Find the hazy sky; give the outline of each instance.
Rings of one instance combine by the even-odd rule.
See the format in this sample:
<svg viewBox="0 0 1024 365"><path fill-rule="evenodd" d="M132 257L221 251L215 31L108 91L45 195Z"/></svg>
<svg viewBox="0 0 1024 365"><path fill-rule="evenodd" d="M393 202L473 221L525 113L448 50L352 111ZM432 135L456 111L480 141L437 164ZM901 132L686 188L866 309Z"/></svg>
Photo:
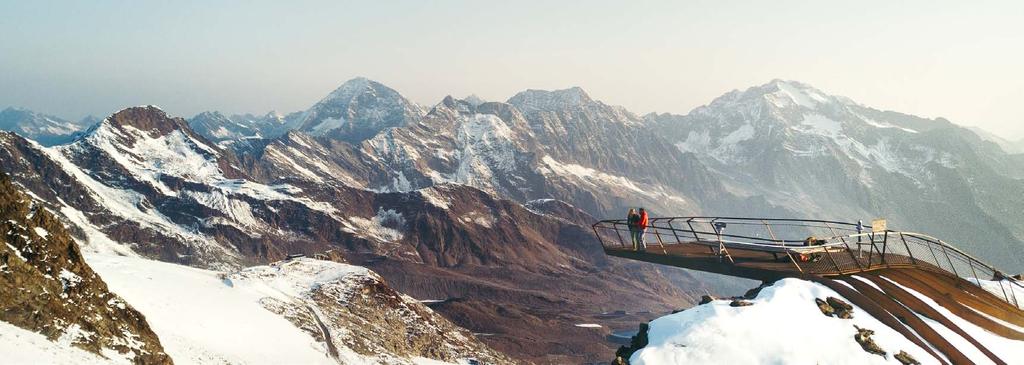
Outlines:
<svg viewBox="0 0 1024 365"><path fill-rule="evenodd" d="M832 94L844 95L871 106L930 117L943 116L961 124L979 126L1012 138L1024 137L1024 1L981 2L895 1L749 1L581 2L559 1L360 1L356 2L242 1L65 2L0 0L0 107L20 106L69 118L108 114L124 106L156 103L175 115L189 116L204 110L263 113L271 109L288 112L307 108L347 79L360 75L383 82L420 104L433 105L447 95L462 96L475 93L488 100L503 100L525 88L553 89L580 85L594 97L641 114L654 111L684 113L732 89L741 89L779 78L803 81Z"/></svg>

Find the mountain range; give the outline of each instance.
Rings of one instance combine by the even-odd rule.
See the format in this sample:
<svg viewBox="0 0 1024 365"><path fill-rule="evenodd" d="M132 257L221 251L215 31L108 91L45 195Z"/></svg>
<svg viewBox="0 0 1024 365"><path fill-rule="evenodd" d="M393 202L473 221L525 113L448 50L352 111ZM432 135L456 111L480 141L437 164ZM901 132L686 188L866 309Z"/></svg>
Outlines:
<svg viewBox="0 0 1024 365"><path fill-rule="evenodd" d="M134 255L207 269L230 270L277 261L290 254L340 251L350 263L371 268L398 291L429 302L430 308L479 335L486 344L522 360L547 363L601 361L615 349L604 337L652 315L687 306L706 291L734 291L744 284L732 280L606 258L587 227L599 217L620 218L629 207L645 206L655 215L724 215L817 218L850 221L883 217L902 230L915 230L941 237L1010 272L1024 271L1024 210L1024 157L946 119L929 119L871 108L798 82L780 80L723 95L685 115L639 114L595 100L580 88L523 91L502 102L447 97L428 109L373 80L351 79L306 110L293 113L227 116L213 110L185 120L151 106L129 107L83 129L46 129L66 122L25 111L5 114L0 142L0 168L43 207L55 213L88 253ZM41 129L63 137L39 142Z"/></svg>

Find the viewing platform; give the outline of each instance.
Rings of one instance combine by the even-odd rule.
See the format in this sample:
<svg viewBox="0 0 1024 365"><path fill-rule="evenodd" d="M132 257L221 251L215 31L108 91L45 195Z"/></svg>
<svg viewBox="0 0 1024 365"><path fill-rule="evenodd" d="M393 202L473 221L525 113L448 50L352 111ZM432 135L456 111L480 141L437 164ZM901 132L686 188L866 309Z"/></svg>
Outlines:
<svg viewBox="0 0 1024 365"><path fill-rule="evenodd" d="M1016 293L1024 290L1024 284L991 266L936 238L917 233L888 230L882 220L876 226L820 220L719 217L651 217L644 237L647 244L646 252L634 249L629 226L625 220L603 220L592 226L607 255L666 265L757 280L773 280L785 277L832 277L891 269L916 269L961 279L994 295L1016 308L1021 308L1024 302Z"/></svg>

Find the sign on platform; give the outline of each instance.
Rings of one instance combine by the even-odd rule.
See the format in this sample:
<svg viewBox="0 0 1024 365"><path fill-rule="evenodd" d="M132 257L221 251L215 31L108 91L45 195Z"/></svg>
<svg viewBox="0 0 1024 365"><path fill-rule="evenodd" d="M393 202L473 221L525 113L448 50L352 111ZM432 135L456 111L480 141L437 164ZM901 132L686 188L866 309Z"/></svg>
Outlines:
<svg viewBox="0 0 1024 365"><path fill-rule="evenodd" d="M882 218L878 218L880 219L874 219L871 223L872 231L877 233L878 232L883 232L887 230L887 223L886 219Z"/></svg>

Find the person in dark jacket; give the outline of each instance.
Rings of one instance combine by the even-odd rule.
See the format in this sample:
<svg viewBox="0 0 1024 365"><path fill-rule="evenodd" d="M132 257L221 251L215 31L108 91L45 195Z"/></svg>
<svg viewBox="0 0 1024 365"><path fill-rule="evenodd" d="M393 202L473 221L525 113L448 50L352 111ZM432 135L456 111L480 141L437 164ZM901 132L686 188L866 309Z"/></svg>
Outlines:
<svg viewBox="0 0 1024 365"><path fill-rule="evenodd" d="M649 220L648 215L645 209L641 207L639 211L638 233L639 249L640 252L645 252L646 250L645 234L649 224Z"/></svg>
<svg viewBox="0 0 1024 365"><path fill-rule="evenodd" d="M639 230L638 223L639 225L640 216L637 214L635 209L630 208L627 215L627 223L629 230L629 234L632 245L634 251L638 250L639 246L639 242L637 233Z"/></svg>

